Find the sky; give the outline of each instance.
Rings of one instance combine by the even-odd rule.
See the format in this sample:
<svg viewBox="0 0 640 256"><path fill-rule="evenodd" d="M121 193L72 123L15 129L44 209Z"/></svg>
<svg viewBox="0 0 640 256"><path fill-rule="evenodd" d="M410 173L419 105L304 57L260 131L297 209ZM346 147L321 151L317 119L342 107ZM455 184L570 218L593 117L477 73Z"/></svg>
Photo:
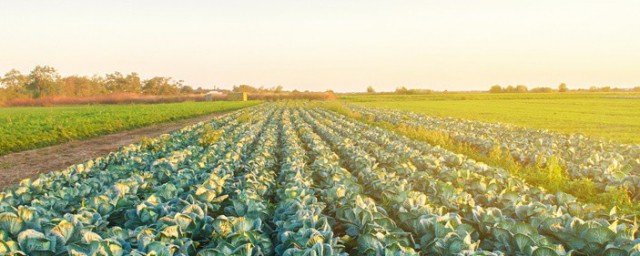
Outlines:
<svg viewBox="0 0 640 256"><path fill-rule="evenodd" d="M640 87L640 1L545 1L378 1L374 0L272 1L59 1L0 1L0 74L14 68L26 73L37 65L52 65L63 75L93 75L119 71L124 73L137 72L144 78L155 76L169 76L194 86L227 88L242 84L269 87L281 85L286 89L321 91L329 89L340 92L363 91L370 85L379 91L389 91L401 86L439 90L486 90L493 84L555 87L564 81L570 88L587 88L591 86Z"/></svg>

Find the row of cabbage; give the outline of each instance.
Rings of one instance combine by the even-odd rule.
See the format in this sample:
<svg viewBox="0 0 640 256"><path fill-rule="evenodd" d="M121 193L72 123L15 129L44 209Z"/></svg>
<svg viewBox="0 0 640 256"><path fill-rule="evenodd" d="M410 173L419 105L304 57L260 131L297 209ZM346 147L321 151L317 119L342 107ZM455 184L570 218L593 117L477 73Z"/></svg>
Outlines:
<svg viewBox="0 0 640 256"><path fill-rule="evenodd" d="M424 200L420 200L426 198L420 192L412 191L408 181L377 167L376 160L359 147L347 136L342 136L326 125L323 120L316 118L305 110L302 114L304 120L313 126L314 130L324 139L339 156L341 164L351 172L356 177L356 181L364 185L364 190L371 197L367 203L384 202L379 207L379 211L390 217L389 223L393 223L402 229L401 233L409 235L408 246L413 246L425 254L436 254L445 255L453 253L474 253L477 242L471 240L470 232L465 231L465 226L461 225L461 229L456 232L448 233L446 242L433 236L437 230L457 222L448 218L435 218L434 209Z"/></svg>
<svg viewBox="0 0 640 256"><path fill-rule="evenodd" d="M278 244L275 249L276 255L342 255L343 246L338 244L338 238L334 236L332 226L329 222L330 217L324 214L325 204L317 199L315 187L312 177L313 173L306 165L306 151L291 121L292 110L287 109L282 117L280 136L281 151L279 152L281 164L277 179L279 187L276 192L279 201L273 217L275 227L275 240Z"/></svg>
<svg viewBox="0 0 640 256"><path fill-rule="evenodd" d="M367 196L369 192L359 184L357 178L340 165L340 158L333 152L331 148L314 130L313 126L303 121L300 117L301 111L295 111L293 115L293 122L299 136L306 150L307 163L312 174L312 179L315 183L317 197L327 205L325 212L329 215L335 217L333 228L335 236L340 236L340 241L345 246L348 253L355 255L417 255L410 233L403 231L389 215L386 210L378 205L373 198Z"/></svg>
<svg viewBox="0 0 640 256"><path fill-rule="evenodd" d="M269 210L271 189L274 183L275 176L274 169L277 160L274 151L276 147L278 122L276 118L282 114L280 110L269 108L254 114L260 118L264 118L265 124L260 131L248 135L256 139L251 143L237 143L235 147L247 147L253 150L248 152L238 152L232 160L231 164L225 170L224 177L228 177L225 183L220 182L214 187L221 189L223 194L228 196L228 200L220 202L221 210L210 215L216 216L213 227L212 241L199 251L197 255L271 255L273 251L273 245L270 238L271 228L266 223L273 212Z"/></svg>
<svg viewBox="0 0 640 256"><path fill-rule="evenodd" d="M623 187L627 189L633 200L640 201L640 144L623 144L605 140L592 138L579 134L568 135L544 130L538 130L519 127L510 124L481 122L461 119L432 117L411 112L347 105L352 110L376 121L384 121L396 124L400 123L445 133L455 140L470 145L484 153L489 154L497 148L505 155L525 165L545 164L553 158L565 167L571 177L576 178L588 178L592 180L604 191L608 189Z"/></svg>
<svg viewBox="0 0 640 256"><path fill-rule="evenodd" d="M399 195L402 200L427 201L439 206L430 205L432 217L435 212L446 213L435 218L442 220L452 219L461 221L448 222L446 226L451 228L449 233L440 233L447 238L456 237L456 244L463 233L471 234L471 241L481 241L480 249L504 252L508 254L530 254L551 249L558 254L583 253L594 255L634 252L638 250L637 227L633 220L623 219L618 216L597 216L566 194L550 195L529 187L521 181L508 176L504 171L474 162L436 147L430 147L424 143L414 142L381 129L366 126L325 111L317 111L311 115L333 129L335 133L328 133L327 138L332 139L337 137L350 138L358 145L372 156L368 161L367 169L371 176L378 175L380 182L372 183L372 190L387 191L405 191L405 195ZM344 156L360 154L361 163L367 163L366 156L362 151L353 150ZM466 243L467 250L472 248L473 243ZM474 228L470 229L461 223L471 224ZM589 220L584 221L576 216L582 216ZM433 241L432 234L426 240ZM394 182L403 186L394 185L388 186ZM413 181L407 185L406 179ZM352 170L360 168L353 165ZM571 251L565 253L564 247ZM412 213L421 212L414 209Z"/></svg>
<svg viewBox="0 0 640 256"><path fill-rule="evenodd" d="M188 127L171 135L163 136L150 142L128 146L103 158L98 158L62 171L43 175L34 181L26 180L16 187L3 192L0 203L0 253L39 255L55 255L63 253L82 255L121 255L127 253L134 255L160 254L167 255L192 255L201 252L241 250L232 243L225 243L234 232L238 236L244 236L247 230L262 232L255 222L245 221L243 217L226 218L215 213L231 203L223 188L233 182L233 173L241 162L239 158L252 150L250 146L268 115L261 113L265 118L243 123L236 121L241 112L221 116L209 122ZM212 145L201 146L201 139L209 126L224 131L225 135ZM246 112L257 114L257 108ZM232 230L225 231L230 225Z"/></svg>

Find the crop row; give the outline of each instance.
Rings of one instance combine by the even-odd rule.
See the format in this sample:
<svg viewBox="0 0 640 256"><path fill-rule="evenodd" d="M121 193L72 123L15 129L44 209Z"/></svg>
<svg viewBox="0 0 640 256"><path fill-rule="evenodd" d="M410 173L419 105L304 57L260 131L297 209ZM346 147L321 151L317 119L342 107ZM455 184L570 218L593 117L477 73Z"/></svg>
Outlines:
<svg viewBox="0 0 640 256"><path fill-rule="evenodd" d="M369 172L377 174L382 187L379 191L411 191L412 188L426 194L427 200L445 207L449 218L452 213L459 213L463 223L470 224L476 228L471 237L482 241L480 249L516 253L534 253L535 246L553 248L559 255L564 252L563 247L569 249L571 253L585 253L595 255L632 250L639 242L634 238L638 228L633 219L624 219L619 216L605 216L589 213L587 206L576 203L575 199L565 194L551 195L537 189L530 188L520 180L509 176L507 172L472 161L438 148L431 147L424 143L414 142L378 128L372 128L324 111L316 110L316 120L321 120L335 131L332 135L328 133L327 138L353 139L355 143L370 152L378 162L369 161ZM517 236L527 241L525 245L520 244L516 248L514 240ZM348 155L359 154L361 159L366 159L366 154L352 150ZM413 198L424 198L420 193L410 192ZM388 187L391 183L401 184L405 187ZM402 176L412 181L407 185ZM581 220L578 215L587 218L586 222ZM401 178L392 177L399 174ZM385 178L391 182L384 183ZM393 172L389 175L385 170Z"/></svg>
<svg viewBox="0 0 640 256"><path fill-rule="evenodd" d="M342 241L353 255L416 255L409 233L402 230L383 208L376 204L374 199L366 195L367 191L358 182L357 178L340 165L340 159L327 143L315 132L313 126L301 120L299 111L295 116L298 121L296 125L301 138L309 150L310 166L314 173L314 180L318 181L320 190L320 198L329 205L327 212L336 218L338 224L334 230L336 234L342 236Z"/></svg>
<svg viewBox="0 0 640 256"><path fill-rule="evenodd" d="M509 157L524 165L544 165L556 160L566 169L571 178L586 178L592 180L603 192L621 187L626 189L634 201L640 201L640 144L622 144L611 141L592 138L579 134L568 135L542 130L529 129L501 123L490 123L468 120L448 118L440 118L421 115L416 113L348 105L350 109L372 120L381 121L418 127L447 134L456 141L472 146L485 154L490 154L498 149L505 157Z"/></svg>
<svg viewBox="0 0 640 256"><path fill-rule="evenodd" d="M156 253L195 254L197 250L211 245L214 240L210 234L217 227L224 227L224 222L212 218L210 213L219 209L228 196L221 194L235 168L240 164L238 160L250 150L249 146L264 120L241 123L235 121L240 113L235 113L217 119L206 125L224 131L225 135L212 145L204 147L199 145L206 131L205 124L200 124L154 141L129 146L116 153L61 171L42 176L33 182L25 181L17 187L2 194L2 212L0 218L2 222L2 252L19 251L28 254L52 255L66 252L70 253L89 254L103 253L117 255L128 252L134 255Z"/></svg>

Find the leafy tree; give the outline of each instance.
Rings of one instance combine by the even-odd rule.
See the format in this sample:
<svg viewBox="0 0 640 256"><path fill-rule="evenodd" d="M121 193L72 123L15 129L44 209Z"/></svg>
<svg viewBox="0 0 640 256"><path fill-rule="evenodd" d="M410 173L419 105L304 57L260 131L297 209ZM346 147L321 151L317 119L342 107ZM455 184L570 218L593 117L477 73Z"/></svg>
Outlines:
<svg viewBox="0 0 640 256"><path fill-rule="evenodd" d="M489 92L492 93L502 93L503 91L502 87L499 85L494 85L490 88Z"/></svg>
<svg viewBox="0 0 640 256"><path fill-rule="evenodd" d="M142 87L141 80L137 73L132 73L125 76L119 72L115 72L112 74L107 74L106 76L105 83L107 91L114 93L139 93L142 91Z"/></svg>
<svg viewBox="0 0 640 256"><path fill-rule="evenodd" d="M194 93L194 89L190 86L189 85L185 85L184 87L183 85L180 91L180 93L185 94L192 94Z"/></svg>
<svg viewBox="0 0 640 256"><path fill-rule="evenodd" d="M160 95L168 95L177 94L180 90L180 86L179 86L171 81L171 78L167 77L155 77L144 81L144 85L142 88L143 94Z"/></svg>
<svg viewBox="0 0 640 256"><path fill-rule="evenodd" d="M57 95L61 94L61 87L59 83L60 77L55 68L48 66L36 66L31 72L29 76L29 82L26 88L31 94L33 98L38 98L42 96L50 96Z"/></svg>
<svg viewBox="0 0 640 256"><path fill-rule="evenodd" d="M403 86L403 87L398 88L397 87L395 92L398 94L430 94L434 92L433 90L427 89L409 89Z"/></svg>
<svg viewBox="0 0 640 256"><path fill-rule="evenodd" d="M126 84L125 88L127 93L128 92L134 93L138 93L142 92L142 86L141 79L137 73L133 72L134 73L128 74L125 78Z"/></svg>
<svg viewBox="0 0 640 256"><path fill-rule="evenodd" d="M233 88L233 92L240 92L251 93L256 92L259 90L249 85L241 85L239 86L234 86Z"/></svg>
<svg viewBox="0 0 640 256"><path fill-rule="evenodd" d="M371 86L368 86L367 89L367 93L375 93L375 89Z"/></svg>
<svg viewBox="0 0 640 256"><path fill-rule="evenodd" d="M567 92L568 90L568 88L566 84L565 83L561 83L558 88L558 91L561 92Z"/></svg>
<svg viewBox="0 0 640 256"><path fill-rule="evenodd" d="M517 92L516 91L515 87L511 86L513 85L510 85L504 90L504 92L511 93Z"/></svg>
<svg viewBox="0 0 640 256"><path fill-rule="evenodd" d="M403 86L399 88L396 88L395 92L399 94L409 94L410 92L411 91L404 86Z"/></svg>
<svg viewBox="0 0 640 256"><path fill-rule="evenodd" d="M5 88L0 86L0 106L1 106L5 105L3 103L9 100L9 98L6 92L6 90Z"/></svg>
<svg viewBox="0 0 640 256"><path fill-rule="evenodd" d="M517 85L515 89L517 93L524 93L528 92L528 88L524 85Z"/></svg>
<svg viewBox="0 0 640 256"><path fill-rule="evenodd" d="M93 81L90 78L82 76L69 76L62 79L63 94L69 96L88 96L99 95L102 90L95 88Z"/></svg>
<svg viewBox="0 0 640 256"><path fill-rule="evenodd" d="M95 75L90 78L91 82L91 95L103 95L108 93L106 84L106 80L103 76Z"/></svg>
<svg viewBox="0 0 640 256"><path fill-rule="evenodd" d="M4 75L4 77L0 79L0 83L4 90L3 94L8 98L22 98L28 95L27 89L27 85L29 82L28 76L23 75L20 71L13 69Z"/></svg>

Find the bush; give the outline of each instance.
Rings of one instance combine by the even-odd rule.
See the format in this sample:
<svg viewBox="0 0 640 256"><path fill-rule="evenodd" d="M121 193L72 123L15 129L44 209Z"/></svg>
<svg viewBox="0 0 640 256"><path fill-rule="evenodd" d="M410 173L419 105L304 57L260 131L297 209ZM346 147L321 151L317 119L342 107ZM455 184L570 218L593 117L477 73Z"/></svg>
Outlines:
<svg viewBox="0 0 640 256"><path fill-rule="evenodd" d="M537 87L530 90L529 91L529 92L536 93L550 93L555 91L552 88L548 87Z"/></svg>

